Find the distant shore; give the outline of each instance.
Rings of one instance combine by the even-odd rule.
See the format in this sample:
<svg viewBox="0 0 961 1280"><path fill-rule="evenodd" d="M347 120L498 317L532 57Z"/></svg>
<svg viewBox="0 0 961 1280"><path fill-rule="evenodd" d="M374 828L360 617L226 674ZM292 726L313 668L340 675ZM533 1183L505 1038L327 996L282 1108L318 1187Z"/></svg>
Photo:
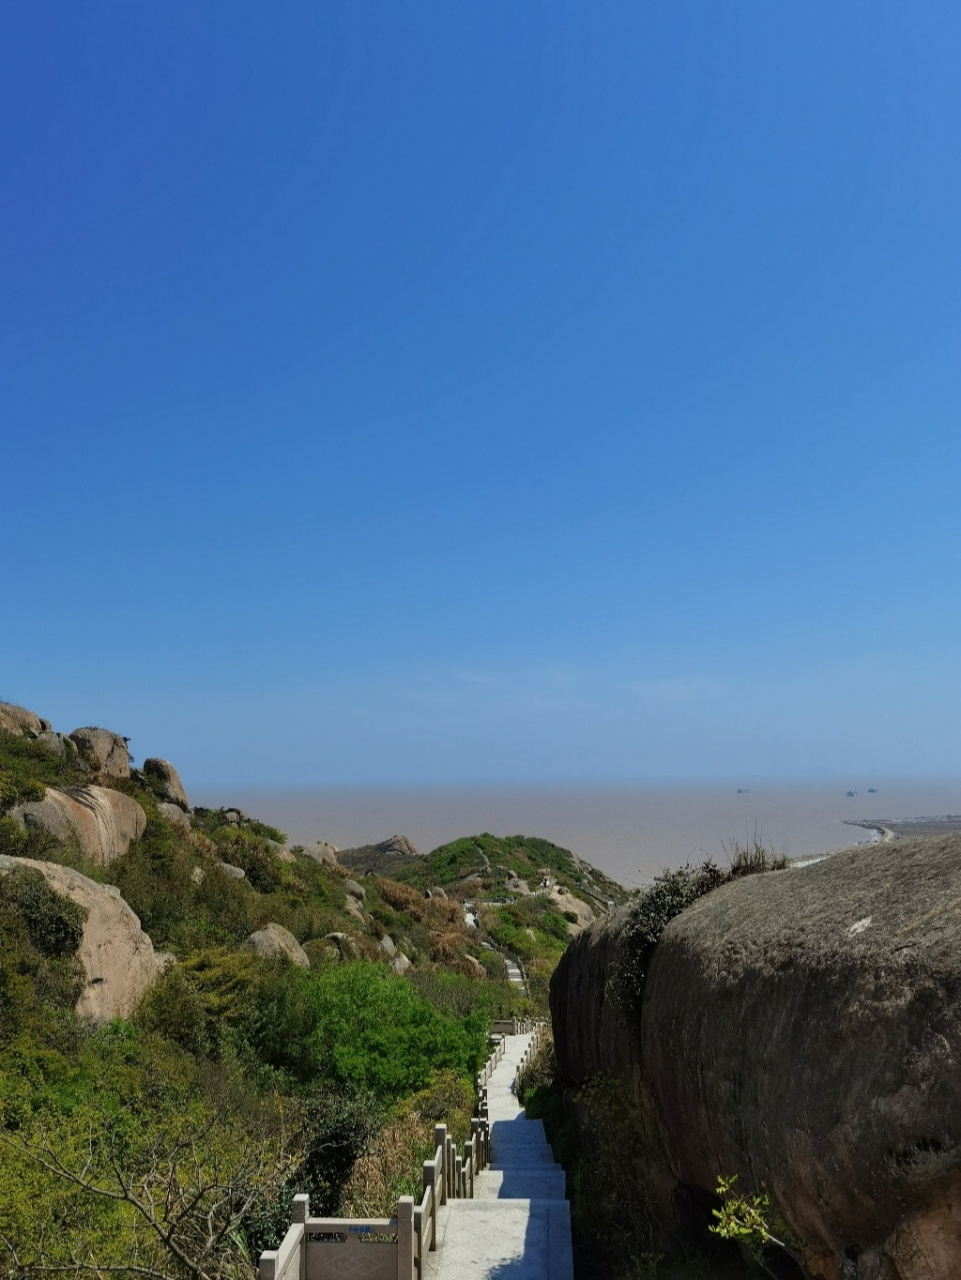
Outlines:
<svg viewBox="0 0 961 1280"><path fill-rule="evenodd" d="M876 840L890 841L907 837L946 834L961 831L961 814L947 814L939 816L924 816L895 820L886 818L862 819L843 819L846 825L854 826L877 833Z"/></svg>

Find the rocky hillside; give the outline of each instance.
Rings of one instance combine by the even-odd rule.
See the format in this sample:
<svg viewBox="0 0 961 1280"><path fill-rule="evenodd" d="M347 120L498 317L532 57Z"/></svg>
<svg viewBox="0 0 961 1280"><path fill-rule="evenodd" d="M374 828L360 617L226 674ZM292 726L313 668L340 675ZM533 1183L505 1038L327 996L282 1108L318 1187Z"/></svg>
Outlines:
<svg viewBox="0 0 961 1280"><path fill-rule="evenodd" d="M135 1260L146 1274L252 1277L251 1261L287 1221L292 1191L304 1189L321 1212L387 1213L408 1182L414 1187L438 1120L465 1138L491 1018L546 1012L548 978L569 939L624 893L574 855L537 839L478 836L423 856L401 835L363 849L340 851L325 839L291 847L283 833L236 808L195 808L174 764L156 756L135 767L122 734L95 725L64 732L28 709L0 705L0 1274L34 1274L60 1268L104 1273ZM526 980L510 981L506 959L521 961Z"/></svg>
<svg viewBox="0 0 961 1280"><path fill-rule="evenodd" d="M771 1233L791 1243L796 1262L824 1280L940 1280L961 1274L961 834L858 848L805 867L738 879L704 895L668 923L645 965L642 991L625 1000L624 974L636 974L637 904L586 930L563 956L552 981L551 998L559 1070L572 1099L604 1078L617 1081L628 1106L646 1108L655 1119L634 1186L662 1227L698 1216L710 1223L719 1178L737 1177L745 1193L769 1196Z"/></svg>

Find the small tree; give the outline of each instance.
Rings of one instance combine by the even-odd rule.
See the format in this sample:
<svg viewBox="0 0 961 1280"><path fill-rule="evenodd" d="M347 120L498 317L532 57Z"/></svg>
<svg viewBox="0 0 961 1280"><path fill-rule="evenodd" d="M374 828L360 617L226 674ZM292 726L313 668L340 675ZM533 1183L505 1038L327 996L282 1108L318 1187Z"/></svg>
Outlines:
<svg viewBox="0 0 961 1280"><path fill-rule="evenodd" d="M260 1202L273 1197L301 1153L291 1149L283 1110L278 1104L262 1109L238 1131L236 1111L225 1103L213 1106L198 1103L174 1118L167 1114L162 1125L151 1125L127 1106L113 1115L102 1109L90 1115L85 1134L55 1134L43 1126L23 1136L0 1130L0 1141L31 1165L42 1170L74 1194L94 1217L112 1208L117 1231L110 1249L103 1244L104 1233L87 1234L80 1224L66 1234L56 1223L42 1222L36 1239L20 1240L0 1232L0 1241L16 1274L25 1278L53 1274L120 1275L155 1280L229 1280L254 1275L242 1227Z"/></svg>

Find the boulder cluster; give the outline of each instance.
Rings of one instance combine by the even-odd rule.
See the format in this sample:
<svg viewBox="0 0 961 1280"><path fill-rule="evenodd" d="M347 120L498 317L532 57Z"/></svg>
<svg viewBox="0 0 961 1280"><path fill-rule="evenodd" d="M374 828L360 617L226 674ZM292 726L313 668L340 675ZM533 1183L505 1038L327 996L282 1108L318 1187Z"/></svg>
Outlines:
<svg viewBox="0 0 961 1280"><path fill-rule="evenodd" d="M45 787L42 797L14 805L6 815L24 827L42 830L54 840L73 844L84 860L106 868L128 853L131 843L145 834L147 818L141 803L114 785L135 777L156 799L160 814L188 834L193 830L191 808L179 772L169 760L148 757L139 771L133 771L126 737L103 728L87 726L66 734L55 732L50 722L25 708L0 701L0 731L37 742L69 761L74 779L79 773L85 785ZM94 1023L130 1014L150 984L174 958L157 953L135 914L114 886L98 883L76 871L52 862L0 856L0 877L20 865L40 870L54 892L80 904L87 914L78 954L88 980L76 1012ZM311 964L307 953L287 929L273 921L253 932L242 946L263 959L281 956L304 968ZM292 863L302 856L339 870L337 846L321 840L295 851L270 842L276 860ZM370 921L364 910L365 889L354 880L346 879L346 909L365 929ZM351 959L359 952L350 935L331 933L324 941L330 954ZM379 946L396 972L404 973L411 962L390 937L384 935ZM218 815L222 825L240 828L250 825L250 817L237 807L226 807ZM416 853L407 837L393 836L383 847L401 855ZM224 861L213 862L223 875L240 880L247 878L243 868ZM203 883L205 871L199 866L193 872L195 883Z"/></svg>

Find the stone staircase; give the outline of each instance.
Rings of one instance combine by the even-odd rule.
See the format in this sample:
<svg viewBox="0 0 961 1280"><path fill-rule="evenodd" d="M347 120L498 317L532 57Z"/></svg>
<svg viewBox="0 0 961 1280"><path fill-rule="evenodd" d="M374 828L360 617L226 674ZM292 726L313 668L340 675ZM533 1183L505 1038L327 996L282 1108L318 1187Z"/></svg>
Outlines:
<svg viewBox="0 0 961 1280"><path fill-rule="evenodd" d="M532 1041L532 1034L506 1036L503 1056L487 1082L488 1115L490 1124L491 1164L475 1177L473 1198L451 1200L438 1211L436 1252L426 1253L422 1280L572 1280L573 1272L569 1206L565 1194L565 1173L555 1162L541 1122L528 1120L514 1096L514 1081L519 1066Z"/></svg>
<svg viewBox="0 0 961 1280"><path fill-rule="evenodd" d="M419 1203L409 1196L398 1197L396 1217L381 1219L347 1219L312 1217L307 1194L293 1196L291 1225L276 1249L264 1251L259 1260L259 1280L448 1280L572 1280L573 1272L569 1205L565 1197L565 1173L554 1161L541 1121L529 1121L515 1098L516 1073L533 1051L544 1028L511 1022L495 1023L492 1053L478 1079L478 1115L471 1120L471 1136L459 1151L442 1124L435 1127L435 1156L423 1164L424 1192Z"/></svg>

